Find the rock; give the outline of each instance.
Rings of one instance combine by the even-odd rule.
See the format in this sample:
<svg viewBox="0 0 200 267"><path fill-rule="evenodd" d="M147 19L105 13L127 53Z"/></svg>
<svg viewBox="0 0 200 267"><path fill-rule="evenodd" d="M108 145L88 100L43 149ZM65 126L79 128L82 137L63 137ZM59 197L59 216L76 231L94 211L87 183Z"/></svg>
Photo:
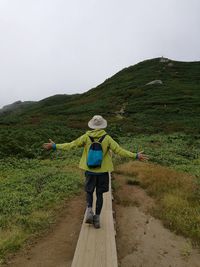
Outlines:
<svg viewBox="0 0 200 267"><path fill-rule="evenodd" d="M171 63L168 63L169 68L170 67L174 66L173 65L172 61Z"/></svg>
<svg viewBox="0 0 200 267"><path fill-rule="evenodd" d="M147 85L161 84L162 84L164 83L160 80L156 80L152 81L146 84Z"/></svg>
<svg viewBox="0 0 200 267"><path fill-rule="evenodd" d="M124 103L119 111L116 111L115 113L118 119L123 119L123 115L125 114L125 110L127 103Z"/></svg>
<svg viewBox="0 0 200 267"><path fill-rule="evenodd" d="M122 107L119 112L119 114L123 115L125 112L125 107Z"/></svg>

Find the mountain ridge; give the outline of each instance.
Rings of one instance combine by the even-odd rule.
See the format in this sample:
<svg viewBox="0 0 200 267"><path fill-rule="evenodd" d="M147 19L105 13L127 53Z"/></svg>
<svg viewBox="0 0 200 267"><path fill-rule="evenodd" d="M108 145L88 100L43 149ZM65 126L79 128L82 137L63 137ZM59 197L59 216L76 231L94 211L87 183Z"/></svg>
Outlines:
<svg viewBox="0 0 200 267"><path fill-rule="evenodd" d="M177 61L167 58L161 57L157 57L159 58L147 59L145 60L137 63L134 65L128 66L130 67L125 67L119 71L114 74L110 77L106 79L105 80L105 81L95 87L90 89L83 93L65 94L57 94L48 96L37 101L30 100L26 101L17 100L11 103L9 103L3 106L0 110L6 109L8 107L19 103L20 104L26 103L28 104L40 102L53 97L62 96L67 96L82 95L89 92L90 91L97 88L105 83L116 76L120 74L128 69L133 67L139 65L141 66L143 63L154 60L160 60L160 62L166 63L166 62L171 63L169 62L186 63L200 63L200 61Z"/></svg>
<svg viewBox="0 0 200 267"><path fill-rule="evenodd" d="M58 143L69 142L84 133L88 127L87 123L95 114L99 114L105 117L108 122L107 132L117 141L119 137L128 136L159 134L183 133L193 138L188 138L188 143L192 139L192 144L199 139L200 129L200 62L179 62L161 58L147 60L132 66L125 68L106 80L101 84L81 94L69 95L55 95L12 111L8 111L0 114L0 135L1 143L0 158L14 156L32 158L45 156L40 146L50 138ZM146 85L150 82L160 79L161 83Z"/></svg>
<svg viewBox="0 0 200 267"><path fill-rule="evenodd" d="M54 122L59 121L73 128L85 128L86 124L85 121L95 114L101 114L109 119L111 124L119 126L124 131L148 132L170 131L189 130L187 131L199 130L198 122L200 111L200 61L188 62L176 61L162 57L160 58L148 59L129 67L124 68L112 76L96 87L89 90L81 94L65 95L58 94L51 96L21 108L21 109L9 112L0 116L0 122L2 125L5 120L9 124L31 123L32 118L38 117L38 123L49 121L49 117ZM162 84L146 84L156 80L160 80ZM20 117L17 122L15 115ZM191 118L195 124L191 124Z"/></svg>

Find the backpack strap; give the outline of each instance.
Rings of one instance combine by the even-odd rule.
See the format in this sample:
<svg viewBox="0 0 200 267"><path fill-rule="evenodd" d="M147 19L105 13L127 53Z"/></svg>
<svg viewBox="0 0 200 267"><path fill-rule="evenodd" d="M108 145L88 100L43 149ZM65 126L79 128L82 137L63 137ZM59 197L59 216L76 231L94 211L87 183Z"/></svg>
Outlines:
<svg viewBox="0 0 200 267"><path fill-rule="evenodd" d="M103 135L98 141L99 143L103 143L102 142L107 134ZM96 141L95 140L93 137L89 136L90 139L92 143Z"/></svg>
<svg viewBox="0 0 200 267"><path fill-rule="evenodd" d="M107 134L103 135L98 141L99 143L103 143L102 142Z"/></svg>
<svg viewBox="0 0 200 267"><path fill-rule="evenodd" d="M93 137L89 136L90 139L92 143L95 141Z"/></svg>

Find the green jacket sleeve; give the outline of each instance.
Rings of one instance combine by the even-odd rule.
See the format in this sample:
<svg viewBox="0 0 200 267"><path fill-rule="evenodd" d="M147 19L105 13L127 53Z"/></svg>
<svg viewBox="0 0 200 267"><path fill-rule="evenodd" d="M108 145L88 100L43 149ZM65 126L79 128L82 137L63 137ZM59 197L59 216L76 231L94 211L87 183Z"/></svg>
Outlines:
<svg viewBox="0 0 200 267"><path fill-rule="evenodd" d="M86 140L86 136L85 134L81 136L75 140L71 142L67 143L60 144L56 144L56 149L63 150L69 150L75 148L83 147L85 144Z"/></svg>
<svg viewBox="0 0 200 267"><path fill-rule="evenodd" d="M123 157L129 157L135 159L136 159L136 155L138 154L134 153L133 153L120 147L118 143L115 141L109 136L109 144L110 148L114 153L119 155Z"/></svg>

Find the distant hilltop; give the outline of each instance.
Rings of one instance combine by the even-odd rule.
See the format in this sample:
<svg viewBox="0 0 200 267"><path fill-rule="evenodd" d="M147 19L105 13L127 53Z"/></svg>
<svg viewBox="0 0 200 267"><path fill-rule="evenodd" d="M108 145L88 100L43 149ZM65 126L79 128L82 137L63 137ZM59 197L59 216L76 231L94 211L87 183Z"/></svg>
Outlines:
<svg viewBox="0 0 200 267"><path fill-rule="evenodd" d="M17 101L11 104L3 106L4 107L0 109L0 113L6 112L9 111L13 111L20 108L24 107L30 104L35 103L35 101L24 101L18 100L20 101Z"/></svg>

